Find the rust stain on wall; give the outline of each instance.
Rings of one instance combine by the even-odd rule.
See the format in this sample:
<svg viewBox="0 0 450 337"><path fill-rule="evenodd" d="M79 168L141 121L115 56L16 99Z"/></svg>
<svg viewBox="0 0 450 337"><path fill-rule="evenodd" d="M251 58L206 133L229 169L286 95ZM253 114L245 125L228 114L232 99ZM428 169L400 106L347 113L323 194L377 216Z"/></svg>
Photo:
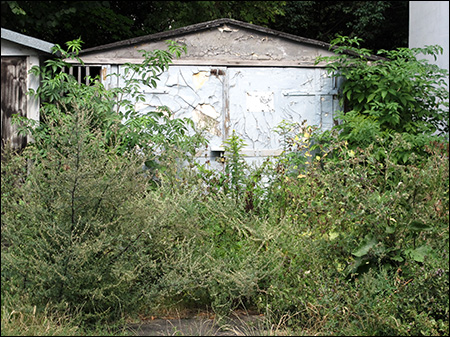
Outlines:
<svg viewBox="0 0 450 337"><path fill-rule="evenodd" d="M196 90L200 89L208 80L209 78L209 72L205 71L200 71L198 72L193 74L193 83Z"/></svg>

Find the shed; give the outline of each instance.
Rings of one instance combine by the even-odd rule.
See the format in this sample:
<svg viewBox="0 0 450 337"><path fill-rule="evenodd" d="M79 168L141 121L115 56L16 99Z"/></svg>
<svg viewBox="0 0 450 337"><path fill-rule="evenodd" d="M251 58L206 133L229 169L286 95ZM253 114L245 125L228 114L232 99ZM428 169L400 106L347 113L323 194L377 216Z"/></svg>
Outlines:
<svg viewBox="0 0 450 337"><path fill-rule="evenodd" d="M100 68L102 79L107 87L118 86L106 74L123 72L125 62L140 63L142 58L138 50L166 49L166 39L187 47L187 54L173 60L167 72L161 75L157 88L152 90L142 88L147 100L136 105L137 110L144 112L153 110L160 106L166 106L178 117L191 117L197 125L206 127L210 145L198 157L211 161L223 152L223 143L234 131L247 143L242 153L250 162L271 156L278 155L282 152L281 138L274 130L283 120L300 123L305 120L310 125L317 125L324 129L333 127L335 111L339 108L337 95L338 85L337 80L328 75L323 63L315 64L316 56L332 56L329 44L230 19L218 19L181 28L118 42L83 50L79 55L88 68Z"/></svg>
<svg viewBox="0 0 450 337"><path fill-rule="evenodd" d="M37 89L39 85L39 79L27 72L34 66L40 66L45 59L51 56L51 49L54 44L2 28L1 29L1 140L2 153L6 143L10 142L13 149L21 149L26 145L27 141L26 137L17 135L17 126L11 124L11 118L15 114L39 121L39 99L26 94L29 89Z"/></svg>

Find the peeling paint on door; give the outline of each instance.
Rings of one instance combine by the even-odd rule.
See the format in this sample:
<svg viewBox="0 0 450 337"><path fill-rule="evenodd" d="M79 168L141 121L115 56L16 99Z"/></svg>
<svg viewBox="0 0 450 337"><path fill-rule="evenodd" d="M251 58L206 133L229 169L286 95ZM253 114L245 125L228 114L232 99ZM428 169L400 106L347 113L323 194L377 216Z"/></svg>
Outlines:
<svg viewBox="0 0 450 337"><path fill-rule="evenodd" d="M230 81L229 85L230 107L230 129L234 129L243 138L247 145L247 150L257 150L262 149L274 152L281 148L279 135L274 132L275 127L284 120L301 123L305 119L309 125L316 125L326 129L332 126L333 114L338 106L333 96L336 92L333 81L326 73L325 69L303 68L230 68L228 70Z"/></svg>
<svg viewBox="0 0 450 337"><path fill-rule="evenodd" d="M220 122L220 113L214 109L214 107L208 104L199 104L193 111L193 118L192 116L194 122L198 128L203 129L209 133L218 137L222 136L221 126L219 120Z"/></svg>
<svg viewBox="0 0 450 337"><path fill-rule="evenodd" d="M199 89L208 81L209 77L209 72L205 71L200 71L197 73L193 74L193 80L194 86L197 91Z"/></svg>
<svg viewBox="0 0 450 337"><path fill-rule="evenodd" d="M201 157L212 158L217 151L223 151L223 143L233 130L243 139L246 145L243 150L248 161L257 161L271 155L278 155L282 147L280 137L274 130L284 120L301 123L306 120L308 125L316 125L329 130L333 125L335 112L339 107L336 96L337 84L334 79L328 76L325 69L311 68L228 67L178 66L172 65L169 70L161 75L156 89L143 88L146 99L135 107L143 113L156 109L160 106L167 106L177 118L192 118L197 127L204 130L209 143L208 147Z"/></svg>

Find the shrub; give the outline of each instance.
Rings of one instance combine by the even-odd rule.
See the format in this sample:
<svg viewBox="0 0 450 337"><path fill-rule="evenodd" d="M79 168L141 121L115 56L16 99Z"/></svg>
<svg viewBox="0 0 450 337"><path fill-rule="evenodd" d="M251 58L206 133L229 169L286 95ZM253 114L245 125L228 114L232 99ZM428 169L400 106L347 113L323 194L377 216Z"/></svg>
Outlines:
<svg viewBox="0 0 450 337"><path fill-rule="evenodd" d="M414 165L395 164L391 159L392 153L399 144L394 142L384 148L387 159L383 162L378 161L372 147L356 152L337 139L332 150L337 154L333 160L320 163L316 161L304 178L287 180L287 189L291 192L286 213L299 228L300 233L312 241L296 239L296 243L303 242L295 251L312 252L306 257L300 258L294 276L298 279L298 270L312 261L318 261L318 266L312 266L308 284L311 288L298 293L297 306L290 309L299 312L295 317L301 324L309 325L307 313L312 314L315 322L323 321L322 329L329 329L349 334L432 334L445 335L448 330L448 290L448 223L449 219L448 200L448 160L446 149L442 152L436 147L429 150L428 156ZM282 291L275 291L273 295L277 308L282 308L289 297L278 299ZM303 298L309 299L310 309L302 303ZM340 325L341 315L348 311L348 315ZM312 294L324 294L314 300ZM414 315L420 315L420 320L415 321ZM368 314L374 321L367 321ZM277 289L286 289L284 284ZM289 279L285 275L281 282ZM295 285L290 293L295 293ZM363 292L371 293L364 297Z"/></svg>
<svg viewBox="0 0 450 337"><path fill-rule="evenodd" d="M170 118L167 112L152 112L142 117L131 109L134 99L140 99L138 84L154 85L157 72L166 69L171 59L171 52L156 51L146 54L143 65L129 65L135 73L146 80L135 80L133 76L126 81L127 87L108 91L99 82L91 81L91 86L77 83L73 77L61 71L68 64L61 60L48 60L45 67L32 69L33 74L42 76L43 83L36 93L43 101L41 122L37 125L26 119L17 120L24 123L23 131L31 133L34 142L29 144L23 153L2 163L2 284L7 285L1 289L15 298L32 298L32 305L44 306L48 303L81 311L84 323L120 317L124 312L131 313L137 310L144 295L161 274L156 262L161 256L161 246L152 239L156 226L148 217L150 204L145 202L149 190L164 179L162 170L169 181L176 181L179 161L189 160L200 138L195 134L189 134L190 123L184 120ZM64 57L76 57L81 41L68 42L69 51L56 47ZM169 49L176 54L179 49L171 44ZM117 95L123 95L124 99L116 101Z"/></svg>
<svg viewBox="0 0 450 337"><path fill-rule="evenodd" d="M370 50L358 47L361 39L338 36L332 43L332 48L337 55L329 57L319 57L318 61L328 61L328 71L335 76L343 79L342 90L340 97L341 106L346 110L337 115L341 122L335 129L339 131L340 139L347 140L353 149L391 140L399 134L411 144L410 148L399 149L395 161L406 163L412 153L423 155L424 146L435 141L442 142L448 140L449 124L449 94L447 81L448 71L419 58L419 54L437 55L443 51L440 46L428 46L424 48L399 48L395 50L379 50L375 57ZM325 142L326 134L320 139ZM378 153L381 158L384 153Z"/></svg>
<svg viewBox="0 0 450 337"><path fill-rule="evenodd" d="M377 121L382 131L406 132L411 134L428 133L448 133L449 122L448 101L448 85L445 80L449 72L418 58L420 54L437 55L442 52L442 48L438 46L428 46L424 48L400 48L390 51L381 49L376 53L381 57L373 57L370 50L359 48L359 42L362 39L339 36L331 43L336 56L318 58L330 62L327 69L335 75L344 78L341 102L348 106L349 111L355 111L358 115L373 119Z"/></svg>
<svg viewBox="0 0 450 337"><path fill-rule="evenodd" d="M148 180L141 171L142 159L132 153L120 155L105 150L100 133L90 130L92 112L80 111L74 108L74 113L61 112L64 123L56 125L47 125L49 136L55 138L55 143L43 142L27 149L22 158L33 158L36 162L28 164L28 169L19 176L16 169L15 177L22 180L21 184L12 184L5 181L12 173L8 164L2 166L2 285L2 290L21 296L28 295L36 306L45 306L48 302L57 305L68 304L70 308L77 308L81 305L87 320L120 316L122 310L132 310L140 298L140 290L136 288L137 279L143 270L154 268L151 251L152 243L144 214L134 211L141 206L141 201L148 188Z"/></svg>

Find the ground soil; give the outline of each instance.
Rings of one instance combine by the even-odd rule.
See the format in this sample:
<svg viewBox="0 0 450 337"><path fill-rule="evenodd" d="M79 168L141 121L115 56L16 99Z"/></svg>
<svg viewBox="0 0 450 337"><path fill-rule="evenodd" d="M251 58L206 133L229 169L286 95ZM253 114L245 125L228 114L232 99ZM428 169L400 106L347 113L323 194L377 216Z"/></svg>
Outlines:
<svg viewBox="0 0 450 337"><path fill-rule="evenodd" d="M138 336L233 336L260 335L264 328L264 316L256 313L252 313L241 311L237 311L228 317L219 321L214 315L206 313L199 313L194 315L174 317L172 316L147 319L137 324L129 324L128 329Z"/></svg>

